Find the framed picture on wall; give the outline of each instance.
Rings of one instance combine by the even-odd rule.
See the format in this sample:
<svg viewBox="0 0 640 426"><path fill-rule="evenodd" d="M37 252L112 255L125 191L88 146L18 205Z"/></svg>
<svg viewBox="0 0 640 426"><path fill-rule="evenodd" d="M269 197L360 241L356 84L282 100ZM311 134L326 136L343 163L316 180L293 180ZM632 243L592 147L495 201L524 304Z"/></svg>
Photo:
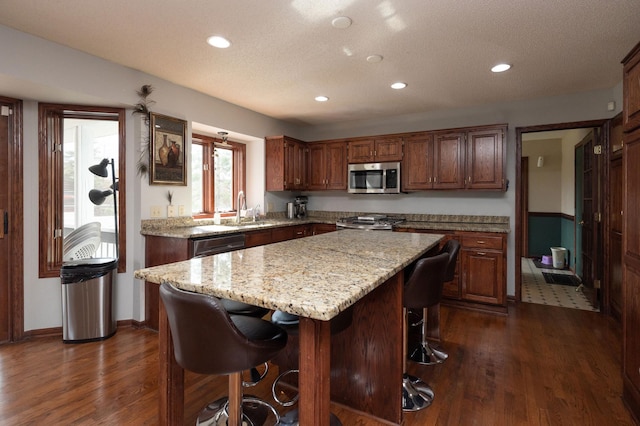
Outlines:
<svg viewBox="0 0 640 426"><path fill-rule="evenodd" d="M150 185L178 185L187 186L186 175L185 152L186 129L187 129L186 121L175 118L153 113L150 116L150 166Z"/></svg>

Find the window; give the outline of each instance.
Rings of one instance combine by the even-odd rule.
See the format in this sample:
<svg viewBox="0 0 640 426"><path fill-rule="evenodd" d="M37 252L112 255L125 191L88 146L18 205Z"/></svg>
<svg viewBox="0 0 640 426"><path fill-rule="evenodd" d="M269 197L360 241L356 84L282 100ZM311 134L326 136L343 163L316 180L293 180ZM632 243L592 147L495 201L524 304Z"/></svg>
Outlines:
<svg viewBox="0 0 640 426"><path fill-rule="evenodd" d="M87 168L99 163L104 159L113 160L118 186L117 196L119 241L119 272L126 271L125 208L125 135L125 109L113 108L39 104L40 135L39 154L40 181L39 208L40 213L39 277L57 277L65 254L65 250L77 245L76 236L70 236L71 232L84 225L96 222L100 224L100 243L93 257L116 257L115 244L114 197L109 195L101 205L94 205L88 198L89 191L93 189L109 191L112 185L111 168L107 178L95 176Z"/></svg>
<svg viewBox="0 0 640 426"><path fill-rule="evenodd" d="M232 142L224 142L220 139L207 136L194 134L192 140L191 154L192 164L192 213L194 217L211 217L214 212L231 212L237 209L237 192L245 188L245 158L246 148L244 144Z"/></svg>

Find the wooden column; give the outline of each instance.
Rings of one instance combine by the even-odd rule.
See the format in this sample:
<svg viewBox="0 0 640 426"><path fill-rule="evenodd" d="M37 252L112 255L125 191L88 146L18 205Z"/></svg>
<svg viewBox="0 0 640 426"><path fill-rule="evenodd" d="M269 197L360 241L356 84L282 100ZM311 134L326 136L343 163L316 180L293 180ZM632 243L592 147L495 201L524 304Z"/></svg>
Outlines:
<svg viewBox="0 0 640 426"><path fill-rule="evenodd" d="M174 356L174 349L168 319L164 305L160 299L159 304L159 390L160 394L159 405L159 425L164 426L177 426L184 424L184 370L177 363Z"/></svg>
<svg viewBox="0 0 640 426"><path fill-rule="evenodd" d="M306 425L329 426L330 418L330 363L331 349L330 322L315 320L300 316L299 331L300 352L299 365L299 387L300 391L299 406L299 424Z"/></svg>

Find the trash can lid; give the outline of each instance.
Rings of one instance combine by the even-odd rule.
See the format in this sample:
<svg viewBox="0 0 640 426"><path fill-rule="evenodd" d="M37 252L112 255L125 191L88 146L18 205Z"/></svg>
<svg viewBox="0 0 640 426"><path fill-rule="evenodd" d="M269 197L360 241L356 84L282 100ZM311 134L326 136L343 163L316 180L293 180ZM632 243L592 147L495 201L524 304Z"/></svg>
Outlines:
<svg viewBox="0 0 640 426"><path fill-rule="evenodd" d="M109 258L91 258L87 259L82 259L65 262L64 261L60 269L60 274L63 284L73 282L78 282L104 275L110 271L116 269L117 265L117 259Z"/></svg>

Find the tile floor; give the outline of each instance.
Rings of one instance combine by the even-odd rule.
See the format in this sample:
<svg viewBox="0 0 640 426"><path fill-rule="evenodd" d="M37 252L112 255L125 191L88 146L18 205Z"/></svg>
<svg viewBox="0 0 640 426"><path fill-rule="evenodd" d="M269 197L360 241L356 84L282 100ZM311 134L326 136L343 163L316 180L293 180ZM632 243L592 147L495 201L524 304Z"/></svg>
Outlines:
<svg viewBox="0 0 640 426"><path fill-rule="evenodd" d="M522 258L522 285L521 292L522 302L541 304L577 309L596 311L581 290L576 291L577 287L563 285L547 284L544 279L542 272L549 272L561 274L574 274L570 271L561 271L553 269L545 269L537 268L531 259L526 258Z"/></svg>

